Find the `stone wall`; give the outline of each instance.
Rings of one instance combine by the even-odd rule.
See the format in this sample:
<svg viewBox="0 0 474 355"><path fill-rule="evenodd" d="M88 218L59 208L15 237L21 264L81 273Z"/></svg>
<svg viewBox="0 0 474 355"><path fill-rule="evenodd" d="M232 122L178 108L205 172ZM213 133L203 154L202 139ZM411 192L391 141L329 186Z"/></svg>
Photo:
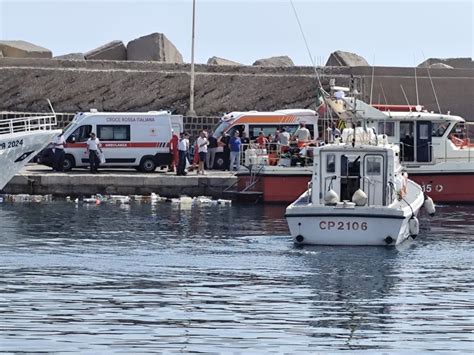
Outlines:
<svg viewBox="0 0 474 355"><path fill-rule="evenodd" d="M0 111L44 112L48 110L45 99L49 98L58 112L88 111L91 107L103 111L147 111L165 109L185 115L189 104L190 64L180 64L145 62L89 61L0 58ZM222 65L195 65L195 110L199 116L217 117L225 112L255 110L261 111L288 108L314 108L317 85L314 75L314 69L310 67L265 67ZM452 114L474 119L474 101L471 96L474 91L474 69L435 69L417 68L419 100L428 110L438 111L429 77L431 76L443 112L450 110ZM372 102L396 104L406 104L400 85L404 88L410 104L416 104L414 68L375 67ZM365 100L369 101L372 71L372 67L326 67L318 69L322 79L323 86L327 86L329 78L335 78L337 85L347 86L352 78L357 82L358 89Z"/></svg>

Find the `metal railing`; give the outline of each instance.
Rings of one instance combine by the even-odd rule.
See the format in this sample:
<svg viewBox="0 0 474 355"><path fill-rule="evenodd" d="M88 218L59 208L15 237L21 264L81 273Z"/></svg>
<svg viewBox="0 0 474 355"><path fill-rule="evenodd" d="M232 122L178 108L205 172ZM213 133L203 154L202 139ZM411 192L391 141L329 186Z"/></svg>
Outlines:
<svg viewBox="0 0 474 355"><path fill-rule="evenodd" d="M47 115L43 116L32 116L9 119L0 120L0 135L6 134L10 134L22 132L36 131L41 130L51 130L57 125L57 120L55 115Z"/></svg>
<svg viewBox="0 0 474 355"><path fill-rule="evenodd" d="M253 142L249 144L242 144L242 148L239 154L240 165L245 166L258 165L256 166L267 165L282 165L282 159L289 159L288 166L291 164L291 156L295 157L305 164L305 166L311 166L313 161L313 154L312 150L314 146L299 147L299 153L293 153L294 149L298 147L293 145L289 146L284 146L277 142L267 143L263 145ZM253 148L255 155L250 155L247 151ZM305 155L300 153L303 148L306 148Z"/></svg>

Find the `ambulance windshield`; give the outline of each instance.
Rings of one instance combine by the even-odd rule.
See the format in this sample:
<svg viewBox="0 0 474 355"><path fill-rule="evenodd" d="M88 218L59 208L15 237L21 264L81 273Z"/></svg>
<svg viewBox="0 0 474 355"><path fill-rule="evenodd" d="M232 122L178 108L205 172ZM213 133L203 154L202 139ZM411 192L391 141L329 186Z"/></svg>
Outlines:
<svg viewBox="0 0 474 355"><path fill-rule="evenodd" d="M214 130L214 132L213 136L217 138L221 136L230 126L231 125L230 123L225 121L221 121Z"/></svg>

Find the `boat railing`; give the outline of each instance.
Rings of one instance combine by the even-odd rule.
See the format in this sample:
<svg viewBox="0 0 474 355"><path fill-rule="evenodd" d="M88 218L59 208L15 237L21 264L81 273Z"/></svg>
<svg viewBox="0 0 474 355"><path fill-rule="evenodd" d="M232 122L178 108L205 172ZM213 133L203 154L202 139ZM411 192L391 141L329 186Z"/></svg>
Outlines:
<svg viewBox="0 0 474 355"><path fill-rule="evenodd" d="M242 144L242 147L239 158L242 165L247 166L256 165L291 166L292 162L292 157L297 159L296 166L304 165L305 166L312 165L313 157L313 148L316 146L304 145L298 146L295 144L289 145L283 145L278 142L273 142L262 144L253 142L248 144Z"/></svg>
<svg viewBox="0 0 474 355"><path fill-rule="evenodd" d="M8 119L0 119L0 135L42 130L53 130L57 123L56 115L52 114L53 115L33 116L23 117Z"/></svg>

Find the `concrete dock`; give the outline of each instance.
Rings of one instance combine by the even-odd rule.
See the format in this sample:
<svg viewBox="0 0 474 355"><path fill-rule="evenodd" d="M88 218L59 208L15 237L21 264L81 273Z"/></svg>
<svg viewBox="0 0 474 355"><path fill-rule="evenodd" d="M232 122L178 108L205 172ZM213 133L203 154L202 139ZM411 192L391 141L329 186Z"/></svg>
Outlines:
<svg viewBox="0 0 474 355"><path fill-rule="evenodd" d="M7 184L3 192L9 194L39 194L43 195L50 194L60 196L87 196L98 193L106 195L147 195L153 192L165 197L177 197L182 195L195 196L210 196L216 198L223 198L223 191L229 186L235 183L237 178L231 172L215 171L207 171L205 175L199 175L195 172L189 172L187 176L177 176L173 173L158 170L151 174L140 173L133 169L102 169L99 174L92 174L86 169L76 169L65 173L53 172L50 167L34 164L29 164Z"/></svg>

